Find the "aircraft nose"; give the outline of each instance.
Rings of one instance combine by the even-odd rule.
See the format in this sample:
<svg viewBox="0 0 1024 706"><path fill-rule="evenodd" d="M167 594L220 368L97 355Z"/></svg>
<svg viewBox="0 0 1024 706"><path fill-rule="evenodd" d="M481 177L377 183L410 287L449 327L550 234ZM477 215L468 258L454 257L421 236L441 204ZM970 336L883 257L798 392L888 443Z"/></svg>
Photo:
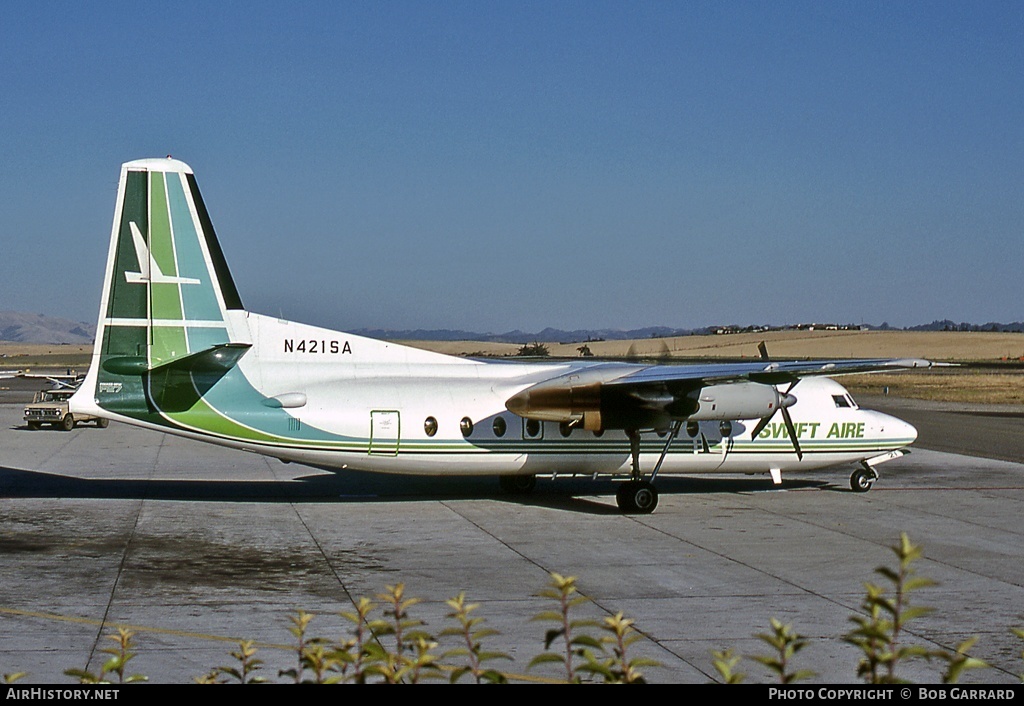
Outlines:
<svg viewBox="0 0 1024 706"><path fill-rule="evenodd" d="M918 431L913 425L899 418L887 415L884 421L884 428L888 437L903 441L908 445L914 443L918 436Z"/></svg>
<svg viewBox="0 0 1024 706"><path fill-rule="evenodd" d="M911 424L907 422L900 420L902 425L905 427L905 433L909 438L911 444L916 440L918 436L918 432L916 428Z"/></svg>

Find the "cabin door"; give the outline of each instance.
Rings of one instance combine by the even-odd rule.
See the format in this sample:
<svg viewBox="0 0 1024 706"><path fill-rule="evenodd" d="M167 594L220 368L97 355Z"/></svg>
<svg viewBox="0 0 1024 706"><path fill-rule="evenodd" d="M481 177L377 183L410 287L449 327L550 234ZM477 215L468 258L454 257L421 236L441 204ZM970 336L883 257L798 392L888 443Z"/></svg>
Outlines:
<svg viewBox="0 0 1024 706"><path fill-rule="evenodd" d="M399 412L395 410L371 411L371 429L369 453L381 455L397 455L399 446L400 424Z"/></svg>

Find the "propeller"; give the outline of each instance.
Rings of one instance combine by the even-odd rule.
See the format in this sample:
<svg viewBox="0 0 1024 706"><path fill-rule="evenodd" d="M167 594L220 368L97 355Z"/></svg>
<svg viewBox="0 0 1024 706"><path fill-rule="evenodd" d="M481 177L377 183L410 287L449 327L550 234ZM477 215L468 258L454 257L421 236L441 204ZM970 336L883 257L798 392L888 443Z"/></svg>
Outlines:
<svg viewBox="0 0 1024 706"><path fill-rule="evenodd" d="M800 380L796 380L790 385L786 392L780 395L780 402L776 410L769 415L762 418L752 431L751 439L755 439L771 421L776 412L781 411L785 425L794 448L799 460L802 460L803 453L798 440L796 430L789 412L788 407L796 403L797 398L790 393Z"/></svg>
<svg viewBox="0 0 1024 706"><path fill-rule="evenodd" d="M789 385L785 393L781 394L779 404L775 411L760 420L752 432L751 439L756 438L767 426L777 412L781 411L786 428L799 461L802 460L803 453L798 440L796 430L789 412L788 407L796 403L797 399L790 393L799 382L798 378ZM766 343L762 341L757 345L762 359L769 360Z"/></svg>

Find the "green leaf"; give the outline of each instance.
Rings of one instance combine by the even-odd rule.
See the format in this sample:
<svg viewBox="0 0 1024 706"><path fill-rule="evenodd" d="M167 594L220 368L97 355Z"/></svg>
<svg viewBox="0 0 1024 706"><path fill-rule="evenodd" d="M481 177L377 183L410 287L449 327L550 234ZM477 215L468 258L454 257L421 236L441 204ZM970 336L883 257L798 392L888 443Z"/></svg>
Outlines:
<svg viewBox="0 0 1024 706"><path fill-rule="evenodd" d="M538 655L533 658L528 665L528 669L538 664L557 663L564 663L564 659L563 656L548 652L546 652Z"/></svg>
<svg viewBox="0 0 1024 706"><path fill-rule="evenodd" d="M544 643L545 649L549 649L552 643L557 639L564 634L564 629L553 629L547 631L545 635L545 639Z"/></svg>
<svg viewBox="0 0 1024 706"><path fill-rule="evenodd" d="M585 635L577 635L571 639L570 644L576 646L584 646L603 650L604 645L600 640L584 634Z"/></svg>

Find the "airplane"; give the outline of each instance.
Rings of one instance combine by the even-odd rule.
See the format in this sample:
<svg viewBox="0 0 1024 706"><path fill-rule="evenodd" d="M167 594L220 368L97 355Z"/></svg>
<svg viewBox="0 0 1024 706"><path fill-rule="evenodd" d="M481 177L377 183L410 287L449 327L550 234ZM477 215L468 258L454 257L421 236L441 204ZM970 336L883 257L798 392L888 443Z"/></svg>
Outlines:
<svg viewBox="0 0 1024 706"><path fill-rule="evenodd" d="M13 378L47 380L56 389L76 389L85 377L84 374L76 373L70 370L65 374L55 373L32 373L27 369L24 370L6 370L0 371L0 379L15 379Z"/></svg>
<svg viewBox="0 0 1024 706"><path fill-rule="evenodd" d="M905 454L918 435L913 426L892 416L860 408L832 375L930 367L930 361L916 359L776 361L761 346L761 358L735 363L660 365L587 359L516 361L457 357L252 313L244 308L190 166L169 157L131 161L121 166L95 345L88 374L70 403L70 410L324 469L444 476L497 476L505 491L530 492L539 476L586 476L618 479L617 505L624 514L652 513L659 501L655 482L659 474L768 473L777 485L784 474L855 465L850 481L854 491L867 491L878 477L876 466Z"/></svg>
<svg viewBox="0 0 1024 706"><path fill-rule="evenodd" d="M76 389L85 378L85 374L77 373L70 370L65 374L55 373L31 373L26 370L24 371L18 371L10 377L16 377L24 379L32 379L47 380L54 389Z"/></svg>

